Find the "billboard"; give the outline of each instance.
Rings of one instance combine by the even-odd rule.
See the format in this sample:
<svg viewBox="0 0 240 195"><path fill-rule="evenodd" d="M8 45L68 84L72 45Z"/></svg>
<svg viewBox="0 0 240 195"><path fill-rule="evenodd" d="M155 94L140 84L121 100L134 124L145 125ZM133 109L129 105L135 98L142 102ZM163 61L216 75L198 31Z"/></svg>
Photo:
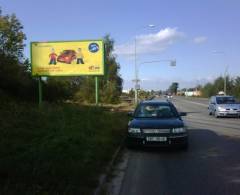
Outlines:
<svg viewBox="0 0 240 195"><path fill-rule="evenodd" d="M104 45L103 40L84 40L80 41L67 41L45 42L31 42L31 53L32 75L35 76L69 76L92 75L104 75Z"/></svg>

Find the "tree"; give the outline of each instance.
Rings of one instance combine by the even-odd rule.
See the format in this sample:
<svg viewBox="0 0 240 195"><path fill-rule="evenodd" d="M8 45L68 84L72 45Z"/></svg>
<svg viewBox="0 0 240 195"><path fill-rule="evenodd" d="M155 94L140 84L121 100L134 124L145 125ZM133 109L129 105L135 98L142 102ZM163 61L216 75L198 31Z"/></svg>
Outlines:
<svg viewBox="0 0 240 195"><path fill-rule="evenodd" d="M2 15L2 12L0 8L0 90L17 97L35 99L37 85L37 81L31 77L31 65L28 59L24 59L23 51L25 44L26 37L23 31L23 26L14 14L10 15ZM81 101L93 102L95 98L95 84L94 77L85 77L53 77L47 78L43 85L44 100L54 101L74 98ZM99 77L99 85L100 101L108 103L117 103L121 94L122 88L122 79L119 73L120 65L116 60L116 56L113 55L114 41L109 35L104 36L105 50L105 61L106 69L104 77Z"/></svg>
<svg viewBox="0 0 240 195"><path fill-rule="evenodd" d="M29 62L26 60L24 61L23 55L24 41L26 37L22 30L24 28L14 14L12 15L2 15L2 11L0 9L0 88L4 93L26 100L30 99L34 99L35 93L33 93L35 82L31 77L28 70L27 72L27 66L29 66Z"/></svg>
<svg viewBox="0 0 240 195"><path fill-rule="evenodd" d="M202 86L203 85L198 84L195 88L196 90L200 90L201 92Z"/></svg>
<svg viewBox="0 0 240 195"><path fill-rule="evenodd" d="M113 55L114 44L114 40L108 35L107 34L104 38L105 50L105 74L103 77L99 77L99 87L100 101L106 103L115 103L119 102L119 98L121 94L122 90L122 79L120 75L119 76L120 65L116 60L116 56ZM75 100L94 102L95 94L95 81L93 77L89 76L90 77L84 77L75 95Z"/></svg>
<svg viewBox="0 0 240 195"><path fill-rule="evenodd" d="M24 42L26 39L26 37L22 30L23 30L23 26L17 18L15 14L9 15L2 15L2 11L0 9L0 54L6 56L21 60L23 59L23 50L25 45Z"/></svg>
<svg viewBox="0 0 240 195"><path fill-rule="evenodd" d="M214 91L214 85L213 84L209 82L210 83L208 83L202 88L201 93L202 91L202 96L204 97L208 97L212 96L215 92L214 93L215 89Z"/></svg>
<svg viewBox="0 0 240 195"><path fill-rule="evenodd" d="M135 92L135 91L132 87L131 90L129 92L129 97L134 98Z"/></svg>
<svg viewBox="0 0 240 195"><path fill-rule="evenodd" d="M213 83L208 83L202 87L201 91L203 96L205 97L209 97L218 94L219 91L224 91L224 82L225 78L221 76L217 78L216 78ZM238 77L235 79L234 79L229 76L226 77L227 90L227 94L230 95L234 95L238 97L239 97L238 93L238 89L240 82L240 78Z"/></svg>
<svg viewBox="0 0 240 195"><path fill-rule="evenodd" d="M233 94L238 98L240 98L240 76L236 77L234 81L234 85Z"/></svg>
<svg viewBox="0 0 240 195"><path fill-rule="evenodd" d="M117 103L121 94L122 90L122 84L123 82L121 76L119 75L120 65L116 60L116 56L112 53L114 49L114 40L109 36L111 35L107 35L104 37L105 51L105 62L106 72L105 77L101 79L103 85L101 87L101 92L103 101L107 103Z"/></svg>
<svg viewBox="0 0 240 195"><path fill-rule="evenodd" d="M169 89L170 93L175 94L177 94L177 90L179 86L180 85L176 82L174 82L170 85Z"/></svg>

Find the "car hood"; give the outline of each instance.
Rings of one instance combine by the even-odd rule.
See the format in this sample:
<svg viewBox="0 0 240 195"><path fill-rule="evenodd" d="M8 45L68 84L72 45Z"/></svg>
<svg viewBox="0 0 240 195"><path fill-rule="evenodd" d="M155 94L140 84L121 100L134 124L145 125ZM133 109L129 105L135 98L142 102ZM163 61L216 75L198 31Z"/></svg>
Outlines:
<svg viewBox="0 0 240 195"><path fill-rule="evenodd" d="M163 119L155 118L157 119L140 118L136 118L129 122L129 127L142 128L140 129L149 128L160 128L158 129L165 128L170 128L183 127L184 125L183 121L180 119L179 118Z"/></svg>
<svg viewBox="0 0 240 195"><path fill-rule="evenodd" d="M240 109L240 104L236 103L234 104L219 104L216 106L221 107L222 107L226 109Z"/></svg>

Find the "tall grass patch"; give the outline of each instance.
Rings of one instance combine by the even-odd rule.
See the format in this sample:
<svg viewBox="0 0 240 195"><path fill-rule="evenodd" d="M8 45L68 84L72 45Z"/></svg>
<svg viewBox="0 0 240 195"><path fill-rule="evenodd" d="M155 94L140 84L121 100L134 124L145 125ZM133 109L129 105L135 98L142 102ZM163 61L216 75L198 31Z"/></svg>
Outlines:
<svg viewBox="0 0 240 195"><path fill-rule="evenodd" d="M99 175L104 171L104 168L110 160L114 152L124 136L127 122L127 117L125 113L119 112L111 112L108 108L89 106L80 106L76 104L64 104L60 105L54 104L44 104L41 109L29 103L19 103L11 101L0 104L0 194L84 194L91 194L93 189L96 187Z"/></svg>

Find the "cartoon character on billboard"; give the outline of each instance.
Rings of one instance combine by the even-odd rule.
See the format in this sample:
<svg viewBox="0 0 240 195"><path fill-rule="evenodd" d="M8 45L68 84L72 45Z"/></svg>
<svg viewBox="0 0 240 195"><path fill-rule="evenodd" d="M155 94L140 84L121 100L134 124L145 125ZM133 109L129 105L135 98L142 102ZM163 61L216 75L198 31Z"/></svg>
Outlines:
<svg viewBox="0 0 240 195"><path fill-rule="evenodd" d="M57 61L56 63L57 59L57 53L56 55L55 51L53 47L51 50L51 53L49 55L50 60L49 65L53 64L56 65Z"/></svg>
<svg viewBox="0 0 240 195"><path fill-rule="evenodd" d="M82 51L81 47L80 49L79 47L76 54L77 58L77 64L84 64L83 58L84 58Z"/></svg>

